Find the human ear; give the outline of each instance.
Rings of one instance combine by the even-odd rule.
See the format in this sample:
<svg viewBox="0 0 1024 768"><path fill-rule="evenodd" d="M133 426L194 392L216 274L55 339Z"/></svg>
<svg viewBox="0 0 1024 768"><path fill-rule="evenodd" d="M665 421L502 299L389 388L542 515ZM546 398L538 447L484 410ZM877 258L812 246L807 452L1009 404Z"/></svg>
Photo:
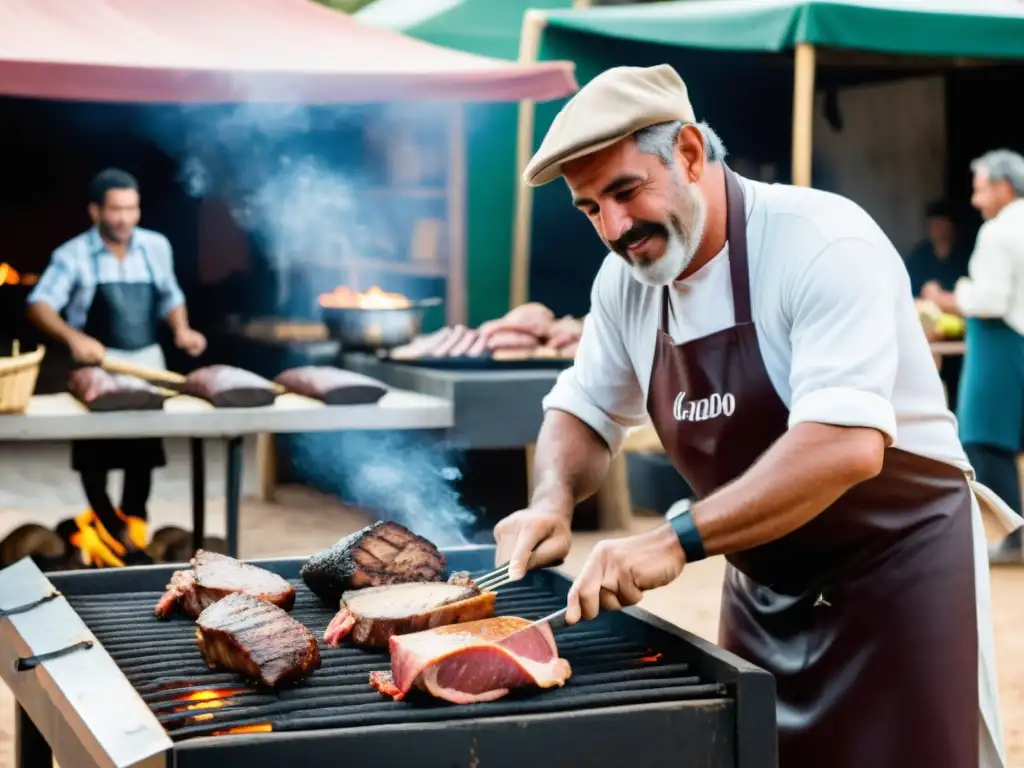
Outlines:
<svg viewBox="0 0 1024 768"><path fill-rule="evenodd" d="M88 206L88 213L91 221L94 224L98 223L100 219L99 210L99 206L94 203L90 203Z"/></svg>
<svg viewBox="0 0 1024 768"><path fill-rule="evenodd" d="M691 124L685 124L680 130L676 138L675 153L677 162L687 181L691 183L698 182L702 177L706 162L706 156L703 136L698 128Z"/></svg>

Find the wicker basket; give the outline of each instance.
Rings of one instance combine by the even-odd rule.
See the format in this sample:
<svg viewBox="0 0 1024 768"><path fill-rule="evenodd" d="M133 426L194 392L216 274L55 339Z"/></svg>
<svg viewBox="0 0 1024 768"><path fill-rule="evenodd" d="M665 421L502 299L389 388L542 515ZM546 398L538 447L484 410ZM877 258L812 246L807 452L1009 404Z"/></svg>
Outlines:
<svg viewBox="0 0 1024 768"><path fill-rule="evenodd" d="M41 362L45 354L45 347L40 345L33 352L20 354L19 345L15 340L12 350L12 355L8 357L0 357L0 414L25 413L35 389Z"/></svg>

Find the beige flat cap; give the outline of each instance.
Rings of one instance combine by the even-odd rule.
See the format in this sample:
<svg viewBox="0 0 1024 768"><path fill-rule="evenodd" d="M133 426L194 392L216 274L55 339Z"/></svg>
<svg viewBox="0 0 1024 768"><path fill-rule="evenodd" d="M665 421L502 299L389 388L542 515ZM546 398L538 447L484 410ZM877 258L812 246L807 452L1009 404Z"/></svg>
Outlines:
<svg viewBox="0 0 1024 768"><path fill-rule="evenodd" d="M523 175L524 182L532 186L541 186L561 176L563 164L611 145L645 127L671 121L696 122L685 83L672 66L665 64L647 68L622 66L609 69L597 76L576 93L555 117L540 147L528 164Z"/></svg>

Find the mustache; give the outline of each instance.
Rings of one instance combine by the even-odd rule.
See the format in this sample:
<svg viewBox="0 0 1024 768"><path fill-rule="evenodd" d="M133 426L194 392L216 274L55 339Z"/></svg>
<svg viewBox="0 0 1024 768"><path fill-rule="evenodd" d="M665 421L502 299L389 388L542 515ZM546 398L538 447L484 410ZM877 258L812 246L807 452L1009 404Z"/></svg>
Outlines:
<svg viewBox="0 0 1024 768"><path fill-rule="evenodd" d="M612 249L621 256L626 256L628 248L648 237L661 236L667 239L669 235L667 228L661 223L649 221L642 221L636 223L620 237L608 243Z"/></svg>

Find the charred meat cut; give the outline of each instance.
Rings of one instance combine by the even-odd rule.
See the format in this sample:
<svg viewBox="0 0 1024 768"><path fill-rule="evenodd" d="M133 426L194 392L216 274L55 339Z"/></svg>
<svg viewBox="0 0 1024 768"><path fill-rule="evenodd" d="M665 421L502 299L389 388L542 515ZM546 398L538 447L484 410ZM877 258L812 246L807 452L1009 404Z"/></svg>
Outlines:
<svg viewBox="0 0 1024 768"><path fill-rule="evenodd" d="M216 407L258 407L272 405L276 399L277 393L273 383L254 373L230 366L217 364L200 368L189 374L183 388L183 393L209 401Z"/></svg>
<svg viewBox="0 0 1024 768"><path fill-rule="evenodd" d="M344 591L365 587L414 582L436 582L442 580L446 565L444 556L430 541L415 534L403 526L389 521L380 521L340 540L330 548L312 556L302 568L301 575L307 586L327 604L337 606Z"/></svg>
<svg viewBox="0 0 1024 768"><path fill-rule="evenodd" d="M160 618L167 618L176 607L195 619L205 608L234 593L242 593L275 605L285 610L291 610L295 599L295 590L285 579L267 570L241 562L233 558L204 550L198 550L191 561L192 570L174 572L165 592L156 605L155 615Z"/></svg>
<svg viewBox="0 0 1024 768"><path fill-rule="evenodd" d="M483 592L473 584L459 583L461 579L453 583L429 582L398 584L348 591L342 596L341 609L330 623L324 635L324 642L335 648L345 636L358 645L386 646L393 635L407 634L441 626L486 618L494 615L496 595L492 592Z"/></svg>
<svg viewBox="0 0 1024 768"><path fill-rule="evenodd" d="M158 410L162 408L166 397L160 390L142 379L127 375L110 373L98 367L83 367L71 372L68 387L72 395L92 411L143 410Z"/></svg>
<svg viewBox="0 0 1024 768"><path fill-rule="evenodd" d="M387 388L379 381L357 373L327 366L303 366L284 371L275 378L275 382L291 392L322 401L329 405L354 405L375 403L386 394Z"/></svg>
<svg viewBox="0 0 1024 768"><path fill-rule="evenodd" d="M272 604L245 594L235 593L206 608L197 618L196 638L205 659L211 668L222 668L241 673L269 687L273 687L305 678L321 665L321 660L317 641L307 628L282 609Z"/></svg>
<svg viewBox="0 0 1024 768"><path fill-rule="evenodd" d="M370 685L385 695L401 701L414 687L446 701L458 704L492 701L506 695L511 689L528 686L547 688L562 686L571 675L570 663L558 656L554 637L549 626L542 624L522 632L532 622L519 617L499 617L442 627L408 635L394 636L390 639L391 671L371 672Z"/></svg>

